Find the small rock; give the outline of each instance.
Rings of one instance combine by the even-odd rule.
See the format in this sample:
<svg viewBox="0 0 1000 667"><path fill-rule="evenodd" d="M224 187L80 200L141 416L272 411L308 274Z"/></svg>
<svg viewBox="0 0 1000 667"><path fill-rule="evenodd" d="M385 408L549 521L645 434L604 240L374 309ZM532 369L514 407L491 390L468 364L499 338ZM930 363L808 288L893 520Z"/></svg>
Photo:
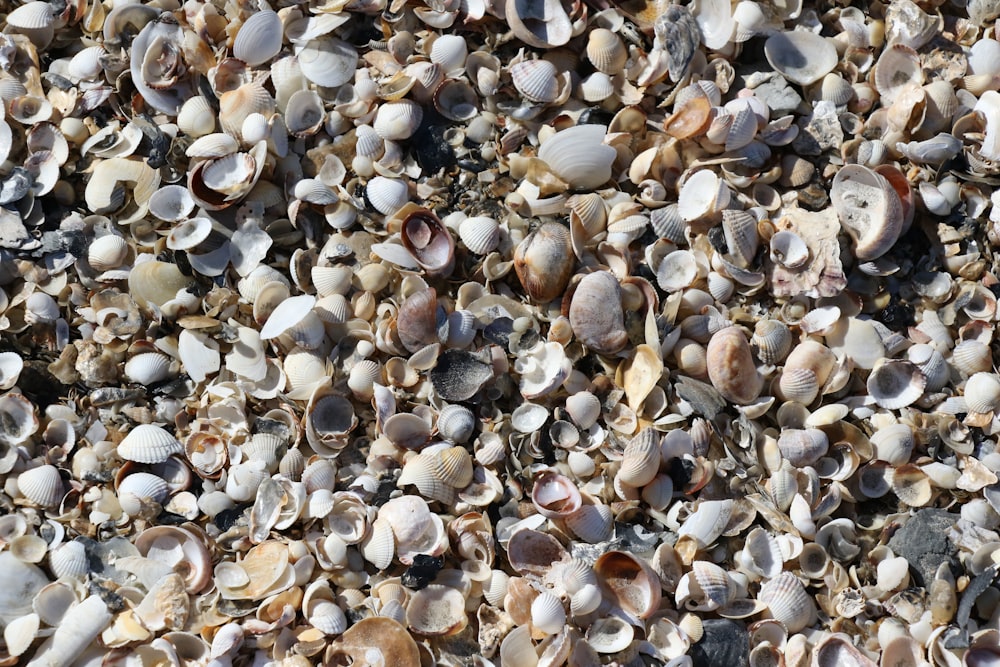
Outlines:
<svg viewBox="0 0 1000 667"><path fill-rule="evenodd" d="M753 90L756 97L764 101L770 109L773 117L779 116L795 112L803 102L802 98L787 82L780 74L773 72L756 72L746 78L746 85Z"/></svg>
<svg viewBox="0 0 1000 667"><path fill-rule="evenodd" d="M826 151L840 146L844 139L844 133L835 107L831 101L821 101L816 104L813 112L809 117L799 120L801 130L791 144L797 154L803 156L817 156Z"/></svg>
<svg viewBox="0 0 1000 667"><path fill-rule="evenodd" d="M749 663L749 638L745 623L724 619L708 619L703 622L704 635L701 640L690 648L689 655L692 660L693 667L742 667Z"/></svg>
<svg viewBox="0 0 1000 667"><path fill-rule="evenodd" d="M888 544L895 554L907 559L916 585L929 586L940 564L946 562L954 569L958 567L957 548L948 537L949 531L958 517L941 509L925 509L919 511L913 516L893 535Z"/></svg>

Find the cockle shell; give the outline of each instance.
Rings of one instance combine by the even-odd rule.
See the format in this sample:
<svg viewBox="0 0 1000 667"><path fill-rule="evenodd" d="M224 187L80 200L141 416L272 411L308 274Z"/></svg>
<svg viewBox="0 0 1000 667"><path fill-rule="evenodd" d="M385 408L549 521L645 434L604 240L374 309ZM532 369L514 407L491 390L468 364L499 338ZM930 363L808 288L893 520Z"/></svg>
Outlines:
<svg viewBox="0 0 1000 667"><path fill-rule="evenodd" d="M1000 407L1000 378L997 374L985 372L976 372L966 381L964 394L966 403L971 411L978 413L996 413Z"/></svg>
<svg viewBox="0 0 1000 667"><path fill-rule="evenodd" d="M545 104L555 101L559 94L559 78L555 65L546 60L525 60L510 67L510 73L514 86L523 96L532 101Z"/></svg>
<svg viewBox="0 0 1000 667"><path fill-rule="evenodd" d="M585 276L577 286L570 303L569 314L570 323L577 338L589 348L600 354L614 354L624 347L628 339L624 326L621 305L621 292L617 279L608 271L598 271Z"/></svg>
<svg viewBox="0 0 1000 667"><path fill-rule="evenodd" d="M768 605L768 609L774 618L784 623L790 633L798 632L814 622L816 615L816 606L811 597L797 578L790 572L784 571L774 578L762 584L759 599Z"/></svg>
<svg viewBox="0 0 1000 667"><path fill-rule="evenodd" d="M64 486L58 470L53 465L44 465L22 471L17 479L18 489L23 496L33 503L44 508L52 508L57 506L65 494Z"/></svg>
<svg viewBox="0 0 1000 667"><path fill-rule="evenodd" d="M607 182L611 176L612 165L617 155L615 149L603 143L608 127L597 125L577 125L561 131L550 137L539 148L538 157L548 165L550 169L572 188L582 190L593 190Z"/></svg>
<svg viewBox="0 0 1000 667"><path fill-rule="evenodd" d="M652 481L658 472L659 468L660 453L659 438L653 429L648 428L641 431L626 446L623 454L622 463L618 476L624 483L636 488L644 486Z"/></svg>
<svg viewBox="0 0 1000 667"><path fill-rule="evenodd" d="M613 75L622 70L626 62L628 55L627 49L619 36L610 30L603 28L599 28L590 32L588 39L586 50L587 57L598 71L609 75Z"/></svg>
<svg viewBox="0 0 1000 667"><path fill-rule="evenodd" d="M707 365L708 373L713 385L726 399L739 404L748 404L758 397L763 387L763 381L755 367L749 344L743 332L735 327L727 327L715 333L709 342L707 350Z"/></svg>
<svg viewBox="0 0 1000 667"><path fill-rule="evenodd" d="M495 219L484 216L477 216L465 219L459 226L459 237L468 249L475 254L485 255L496 249L501 236L499 223Z"/></svg>
<svg viewBox="0 0 1000 667"><path fill-rule="evenodd" d="M282 41L283 25L277 13L271 10L257 11L247 19L240 28L233 43L233 55L251 66L260 65L270 60L280 52Z"/></svg>
<svg viewBox="0 0 1000 667"><path fill-rule="evenodd" d="M545 223L525 238L516 248L514 254L514 268L521 283L525 290L534 300L544 303L550 301L563 294L573 273L575 262L571 244L570 231L563 225L556 223Z"/></svg>

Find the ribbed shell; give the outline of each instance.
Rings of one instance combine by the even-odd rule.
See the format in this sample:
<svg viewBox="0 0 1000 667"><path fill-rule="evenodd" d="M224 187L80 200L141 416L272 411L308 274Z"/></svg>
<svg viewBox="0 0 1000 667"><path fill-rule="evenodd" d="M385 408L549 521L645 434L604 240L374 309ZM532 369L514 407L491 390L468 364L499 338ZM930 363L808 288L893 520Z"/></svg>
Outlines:
<svg viewBox="0 0 1000 667"><path fill-rule="evenodd" d="M616 33L604 28L599 28L591 31L587 42L586 55L597 70L605 74L613 75L623 70L628 57L628 53L622 40Z"/></svg>
<svg viewBox="0 0 1000 667"><path fill-rule="evenodd" d="M251 66L260 65L268 61L278 54L281 48L282 41L283 25L277 13L271 10L264 10L254 14L243 23L233 43L233 55Z"/></svg>
<svg viewBox="0 0 1000 667"><path fill-rule="evenodd" d="M562 629L566 621L566 614L562 603L559 598L549 592L543 592L535 598L531 605L531 621L533 627L548 635L556 634Z"/></svg>
<svg viewBox="0 0 1000 667"><path fill-rule="evenodd" d="M304 457L298 447L287 451L279 463L279 473L284 476L293 481L300 481L305 467L305 462Z"/></svg>
<svg viewBox="0 0 1000 667"><path fill-rule="evenodd" d="M880 407L891 410L899 409L908 406L918 399L923 393L927 382L926 378L917 366L908 361L896 360L889 360L877 365L869 375L867 383L868 393Z"/></svg>
<svg viewBox="0 0 1000 667"><path fill-rule="evenodd" d="M408 186L404 180L380 176L376 176L369 181L365 191L367 197L372 206L379 212L385 215L390 215L404 206L409 200Z"/></svg>
<svg viewBox="0 0 1000 667"><path fill-rule="evenodd" d="M49 562L54 575L58 578L64 577L83 578L89 572L89 562L82 542L72 541L63 544L49 552Z"/></svg>
<svg viewBox="0 0 1000 667"><path fill-rule="evenodd" d="M475 430L477 420L472 411L462 405L448 405L441 409L437 421L438 436L451 442L460 443L467 442Z"/></svg>
<svg viewBox="0 0 1000 667"><path fill-rule="evenodd" d="M816 615L816 609L814 601L796 576L790 572L782 572L776 577L762 584L758 599L767 604L772 616L776 619L784 623L789 633L797 633L812 623Z"/></svg>
<svg viewBox="0 0 1000 667"><path fill-rule="evenodd" d="M696 581L707 599L720 607L725 606L731 597L732 584L725 570L711 562L699 560L692 563L692 572Z"/></svg>
<svg viewBox="0 0 1000 667"><path fill-rule="evenodd" d="M169 493L169 487L165 481L159 477L149 473L138 472L127 476L118 484L117 495L123 511L130 516L134 516L140 512L143 504L151 502L156 503L162 503Z"/></svg>
<svg viewBox="0 0 1000 667"><path fill-rule="evenodd" d="M987 413L996 412L1000 406L1000 376L993 373L980 372L972 375L966 382L964 393L967 406L972 411L978 413Z"/></svg>
<svg viewBox="0 0 1000 667"><path fill-rule="evenodd" d="M644 486L652 481L658 472L660 459L659 434L652 428L646 428L628 442L624 450L621 467L617 476L626 484L636 488Z"/></svg>
<svg viewBox="0 0 1000 667"><path fill-rule="evenodd" d="M336 467L330 460L316 460L307 466L303 472L301 478L306 487L308 494L320 489L333 490L336 482Z"/></svg>
<svg viewBox="0 0 1000 667"><path fill-rule="evenodd" d="M815 464L821 458L826 455L829 448L829 441L824 432L817 429L784 429L778 440L778 445L783 457L796 467L802 467Z"/></svg>
<svg viewBox="0 0 1000 667"><path fill-rule="evenodd" d="M44 508L52 508L57 506L65 494L64 485L58 470L53 465L44 465L23 471L17 478L18 489L22 495L30 501Z"/></svg>
<svg viewBox="0 0 1000 667"><path fill-rule="evenodd" d="M815 372L810 369L802 368L785 368L779 381L781 393L786 400L799 402L805 405L811 404L818 394L819 386Z"/></svg>
<svg viewBox="0 0 1000 667"><path fill-rule="evenodd" d="M459 237L470 251L479 255L485 255L496 249L500 239L500 227L498 222L492 218L480 216L468 218L459 225Z"/></svg>
<svg viewBox="0 0 1000 667"><path fill-rule="evenodd" d="M150 385L163 380L169 376L171 360L167 355L156 352L146 352L132 357L125 365L124 369L126 377L132 382L144 385Z"/></svg>
<svg viewBox="0 0 1000 667"><path fill-rule="evenodd" d="M419 127L424 113L420 106L409 100L401 100L394 102L389 102L382 105L377 112L373 125L376 132L382 139L394 141L408 139Z"/></svg>
<svg viewBox="0 0 1000 667"><path fill-rule="evenodd" d="M566 525L582 540L592 545L601 542L609 538L613 527L613 515L610 508L602 503L595 505L583 505L575 512L566 518Z"/></svg>
<svg viewBox="0 0 1000 667"><path fill-rule="evenodd" d="M151 424L142 424L135 427L119 444L117 450L119 456L125 460L143 463L159 463L165 461L170 455L183 453L183 445L172 435L161 427Z"/></svg>
<svg viewBox="0 0 1000 667"><path fill-rule="evenodd" d="M464 447L454 446L435 453L425 453L424 456L428 456L431 469L442 482L457 489L461 489L467 486L472 482L473 474L473 462L470 454Z"/></svg>
<svg viewBox="0 0 1000 667"><path fill-rule="evenodd" d="M107 234L94 240L88 249L88 262L95 271L105 271L119 267L124 261L128 255L128 243L124 238L115 234Z"/></svg>
<svg viewBox="0 0 1000 667"><path fill-rule="evenodd" d="M558 72L554 64L546 60L525 60L510 67L510 74L515 88L526 98L532 101L545 104L555 101L559 94L559 85Z"/></svg>

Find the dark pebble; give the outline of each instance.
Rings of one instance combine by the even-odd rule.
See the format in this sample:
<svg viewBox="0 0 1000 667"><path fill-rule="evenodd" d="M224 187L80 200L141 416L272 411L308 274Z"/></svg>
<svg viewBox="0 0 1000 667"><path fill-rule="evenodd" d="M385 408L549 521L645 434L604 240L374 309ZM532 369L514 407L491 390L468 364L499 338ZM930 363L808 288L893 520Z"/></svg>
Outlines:
<svg viewBox="0 0 1000 667"><path fill-rule="evenodd" d="M689 655L692 660L693 667L744 667L748 664L749 654L749 638L745 623L724 619L708 619L703 621L704 635L701 640L690 648Z"/></svg>
<svg viewBox="0 0 1000 667"><path fill-rule="evenodd" d="M940 509L925 509L919 511L906 522L893 536L887 544L897 556L902 556L908 561L914 581L917 585L927 587L933 579L940 564L948 562L954 573L960 571L957 555L957 548L947 536L959 516Z"/></svg>

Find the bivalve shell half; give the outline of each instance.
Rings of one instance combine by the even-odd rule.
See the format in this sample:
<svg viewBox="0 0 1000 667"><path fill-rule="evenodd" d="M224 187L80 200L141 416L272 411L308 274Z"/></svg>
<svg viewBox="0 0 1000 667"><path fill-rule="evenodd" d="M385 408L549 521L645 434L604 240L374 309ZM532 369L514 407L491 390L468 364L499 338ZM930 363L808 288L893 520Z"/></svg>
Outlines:
<svg viewBox="0 0 1000 667"><path fill-rule="evenodd" d="M51 465L44 465L22 471L17 478L18 491L28 500L43 508L57 507L65 494L65 490L62 479L57 468Z"/></svg>
<svg viewBox="0 0 1000 667"><path fill-rule="evenodd" d="M659 470L660 452L660 440L658 432L651 428L646 428L628 442L624 450L621 467L618 473L619 479L627 485L638 488L650 483L656 476Z"/></svg>
<svg viewBox="0 0 1000 667"><path fill-rule="evenodd" d="M569 311L570 324L577 339L589 348L600 354L610 355L616 353L624 347L628 341L628 335L624 328L623 313L621 305L621 290L616 278L609 271L598 271L585 276L578 285L573 295Z"/></svg>
<svg viewBox="0 0 1000 667"><path fill-rule="evenodd" d="M413 593L406 609L406 622L410 630L423 636L441 636L453 634L462 630L467 623L468 617L465 611L465 596L458 589L438 584L433 584Z"/></svg>
<svg viewBox="0 0 1000 667"><path fill-rule="evenodd" d="M900 360L884 360L874 367L867 381L868 393L880 407L892 410L903 408L913 403L923 395L927 381L925 376L916 365L908 361Z"/></svg>
<svg viewBox="0 0 1000 667"><path fill-rule="evenodd" d="M378 135L386 140L397 141L410 138L420 125L423 117L423 111L421 107L409 99L386 103L380 106L373 123L373 127Z"/></svg>
<svg viewBox="0 0 1000 667"><path fill-rule="evenodd" d="M160 426L149 424L142 424L135 427L119 444L117 449L119 456L125 460L149 464L163 462L172 455L183 453L183 445L172 435Z"/></svg>
<svg viewBox="0 0 1000 667"><path fill-rule="evenodd" d="M964 393L966 404L970 411L983 414L996 413L1000 407L1000 376L994 373L979 372L972 375L966 382Z"/></svg>
<svg viewBox="0 0 1000 667"><path fill-rule="evenodd" d="M459 227L459 237L469 250L478 255L486 255L495 250L500 240L500 225L495 219L483 216L469 217L462 221Z"/></svg>
<svg viewBox="0 0 1000 667"><path fill-rule="evenodd" d="M132 382L147 386L160 382L170 376L170 369L171 361L168 356L157 352L146 352L133 357L126 363L124 368L125 376Z"/></svg>
<svg viewBox="0 0 1000 667"><path fill-rule="evenodd" d="M534 102L545 104L551 103L558 98L560 90L558 71L552 62L545 60L539 59L535 60L526 60L511 66L509 71L515 88L526 98Z"/></svg>
<svg viewBox="0 0 1000 667"><path fill-rule="evenodd" d="M141 513L146 506L160 504L166 499L169 493L169 487L164 480L150 473L137 472L127 476L118 484L117 493L119 502L124 512L130 516L135 516Z"/></svg>
<svg viewBox="0 0 1000 667"><path fill-rule="evenodd" d="M814 601L797 577L790 572L785 571L762 584L759 596L761 601L768 605L772 617L784 623L789 633L796 633L815 622L817 610Z"/></svg>
<svg viewBox="0 0 1000 667"><path fill-rule="evenodd" d="M645 561L630 553L621 551L609 551L600 556L594 565L599 585L607 598L616 602L617 606L627 613L640 618L647 618L658 609L661 597L660 580L652 568Z"/></svg>
<svg viewBox="0 0 1000 667"><path fill-rule="evenodd" d="M896 190L883 176L861 165L853 164L841 167L831 185L830 198L842 225L854 241L855 256L862 261L874 260L888 252L897 241L903 229L904 215L902 205Z"/></svg>
<svg viewBox="0 0 1000 667"><path fill-rule="evenodd" d="M281 20L277 13L271 10L259 11L248 18L240 28L233 43L233 55L251 66L261 65L270 60L280 52L282 43L283 25Z"/></svg>
<svg viewBox="0 0 1000 667"><path fill-rule="evenodd" d="M708 373L713 385L727 400L743 405L750 403L758 397L763 387L763 379L756 369L749 343L741 330L735 327L727 327L715 333L709 342L707 350L707 361Z"/></svg>
<svg viewBox="0 0 1000 667"><path fill-rule="evenodd" d="M562 602L557 596L549 592L543 592L534 599L531 605L531 622L533 627L547 635L557 634L564 627L566 620L566 612Z"/></svg>
<svg viewBox="0 0 1000 667"><path fill-rule="evenodd" d="M628 57L628 52L623 41L617 34L605 28L598 28L591 31L589 35L586 50L587 57L598 71L608 75L614 75L623 70Z"/></svg>
<svg viewBox="0 0 1000 667"><path fill-rule="evenodd" d="M571 127L556 133L543 142L538 152L538 157L556 174L572 188L582 190L594 190L606 183L611 177L613 164L617 156L617 150L603 142L607 132L607 126L586 124Z"/></svg>
<svg viewBox="0 0 1000 667"><path fill-rule="evenodd" d="M537 302L546 303L562 295L566 288L572 275L575 263L571 242L571 233L565 226L558 223L548 222L529 234L516 248L514 254L514 266L517 276L528 295Z"/></svg>
<svg viewBox="0 0 1000 667"><path fill-rule="evenodd" d="M836 48L831 40L811 32L799 30L778 32L767 39L764 46L765 57L772 68L791 82L804 86L812 85L834 69L839 59Z"/></svg>

